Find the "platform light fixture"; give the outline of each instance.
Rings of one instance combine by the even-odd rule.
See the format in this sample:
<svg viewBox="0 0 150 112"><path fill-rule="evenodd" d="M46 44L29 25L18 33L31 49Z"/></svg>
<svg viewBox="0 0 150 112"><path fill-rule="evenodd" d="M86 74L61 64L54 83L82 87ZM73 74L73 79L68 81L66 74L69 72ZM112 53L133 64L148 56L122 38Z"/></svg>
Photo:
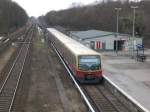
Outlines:
<svg viewBox="0 0 150 112"><path fill-rule="evenodd" d="M133 43L133 51L132 55L134 58L134 46L135 34L135 17L136 9L140 7L137 6L131 6L131 9L133 9L133 27L132 31Z"/></svg>
<svg viewBox="0 0 150 112"><path fill-rule="evenodd" d="M118 41L117 41L119 30L119 11L123 8L115 8L116 12L117 18L116 31L116 50L115 48L117 55L118 53Z"/></svg>

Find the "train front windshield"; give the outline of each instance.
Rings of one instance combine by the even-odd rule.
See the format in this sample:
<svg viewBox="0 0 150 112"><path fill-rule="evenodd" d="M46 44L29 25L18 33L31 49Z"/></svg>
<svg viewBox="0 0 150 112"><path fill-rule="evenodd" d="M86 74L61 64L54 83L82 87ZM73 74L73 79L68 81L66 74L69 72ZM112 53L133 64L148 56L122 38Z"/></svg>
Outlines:
<svg viewBox="0 0 150 112"><path fill-rule="evenodd" d="M78 60L79 58L79 66L78 64L79 70L87 71L91 70L89 71L100 70L101 65L100 62L101 64L100 57L101 56L79 56Z"/></svg>

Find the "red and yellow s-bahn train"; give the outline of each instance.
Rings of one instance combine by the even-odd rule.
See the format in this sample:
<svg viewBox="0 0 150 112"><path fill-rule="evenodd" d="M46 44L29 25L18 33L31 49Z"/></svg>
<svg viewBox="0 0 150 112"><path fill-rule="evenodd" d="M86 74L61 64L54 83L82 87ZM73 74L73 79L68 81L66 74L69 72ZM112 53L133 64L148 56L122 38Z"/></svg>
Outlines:
<svg viewBox="0 0 150 112"><path fill-rule="evenodd" d="M84 83L97 83L101 81L102 79L102 70L101 59L101 55L98 53L86 47L80 43L67 36L53 28L48 28L48 30L52 35L51 37L50 35L50 40L56 48L67 64L74 75L74 76L79 82Z"/></svg>

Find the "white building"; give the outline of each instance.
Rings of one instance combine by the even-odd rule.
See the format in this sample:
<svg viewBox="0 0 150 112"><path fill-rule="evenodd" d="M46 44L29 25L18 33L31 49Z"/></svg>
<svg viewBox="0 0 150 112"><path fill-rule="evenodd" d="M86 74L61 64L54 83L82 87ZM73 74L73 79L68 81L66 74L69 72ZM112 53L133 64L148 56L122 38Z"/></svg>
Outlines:
<svg viewBox="0 0 150 112"><path fill-rule="evenodd" d="M71 31L70 33L70 37L80 42L90 48L97 50L115 50L117 45L117 49L120 50L128 50L128 46L130 41L131 40L129 35L125 34L118 34L118 37L115 32L111 32L95 30L88 30L86 31ZM141 41L142 43L142 39L138 38L138 39L136 37L135 41L138 40L138 44L140 44Z"/></svg>

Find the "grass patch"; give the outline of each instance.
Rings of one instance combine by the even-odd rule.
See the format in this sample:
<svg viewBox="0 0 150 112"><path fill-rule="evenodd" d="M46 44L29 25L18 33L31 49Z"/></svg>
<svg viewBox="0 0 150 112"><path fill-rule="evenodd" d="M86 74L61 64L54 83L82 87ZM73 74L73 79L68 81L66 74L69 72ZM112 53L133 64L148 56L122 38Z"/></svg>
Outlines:
<svg viewBox="0 0 150 112"><path fill-rule="evenodd" d="M32 101L30 102L32 106L32 112L43 112L44 111L41 103L38 97L34 97Z"/></svg>

